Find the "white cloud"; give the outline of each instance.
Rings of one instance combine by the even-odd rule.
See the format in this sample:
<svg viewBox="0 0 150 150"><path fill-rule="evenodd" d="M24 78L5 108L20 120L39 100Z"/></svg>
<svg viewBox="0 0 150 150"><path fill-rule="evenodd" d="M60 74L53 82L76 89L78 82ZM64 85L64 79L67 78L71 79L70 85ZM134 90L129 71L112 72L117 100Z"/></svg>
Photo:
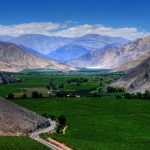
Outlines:
<svg viewBox="0 0 150 150"><path fill-rule="evenodd" d="M49 34L50 31L53 31L61 28L60 24L56 23L49 22L45 23L41 22L42 23L33 23L13 25L6 26L4 25L0 25L0 35L18 36L24 34Z"/></svg>
<svg viewBox="0 0 150 150"><path fill-rule="evenodd" d="M61 36L77 37L80 36L87 34L98 34L110 36L117 37L123 37L129 39L134 39L143 37L149 35L149 33L140 31L139 32L137 28L116 28L106 27L102 25L92 25L84 24L86 25L82 25L71 27L67 29L62 30L54 33L54 35Z"/></svg>
<svg viewBox="0 0 150 150"><path fill-rule="evenodd" d="M14 25L7 25L9 26L4 25L0 25L0 35L18 36L24 34L41 34L51 36L56 36L73 37L77 37L82 36L88 34L98 34L111 36L118 37L123 37L129 39L134 39L143 37L149 35L149 33L147 32L140 31L136 28L127 28L129 27L123 28L117 28L107 27L100 24L92 25L87 24L81 25L74 25L77 24L71 21L66 21L63 23L59 23L45 22L33 23L29 23Z"/></svg>

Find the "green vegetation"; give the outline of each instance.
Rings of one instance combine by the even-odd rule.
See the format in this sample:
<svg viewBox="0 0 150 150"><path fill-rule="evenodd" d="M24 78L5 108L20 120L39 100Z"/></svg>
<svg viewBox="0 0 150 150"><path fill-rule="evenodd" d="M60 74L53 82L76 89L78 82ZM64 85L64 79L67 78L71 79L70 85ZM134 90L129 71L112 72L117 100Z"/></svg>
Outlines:
<svg viewBox="0 0 150 150"><path fill-rule="evenodd" d="M150 149L150 108L149 101L117 99L114 97L107 96L109 97L95 98L88 97L78 98L56 98L29 100L21 100L23 99L14 100L14 102L22 106L41 114L41 115L45 113L58 116L63 115L65 116L67 120L68 128L65 135L57 134L44 135L45 138L50 136L58 140L63 142L76 149L81 150L101 150L99 149L106 150L145 150Z"/></svg>
<svg viewBox="0 0 150 150"><path fill-rule="evenodd" d="M44 138L51 137L63 142L73 148L80 150L130 150L145 150L150 149L150 108L149 101L139 100L144 97L149 97L149 92L147 91L143 94L139 93L135 94L130 94L124 93L124 89L120 88L110 88L105 89L104 86L116 79L121 75L121 73L105 74L101 74L95 71L97 73L90 72L89 75L85 69L84 74L82 73L78 75L69 74L45 75L16 75L17 77L22 79L22 82L2 85L0 87L0 96L6 97L7 95L14 102L37 113L46 117L50 117L54 120L57 120L58 124L57 133L51 134L45 134L41 136ZM38 143L24 137L0 137L0 148L11 150L7 145L12 144L10 147L15 147L14 150L21 150L19 142L27 149L31 148L35 150ZM43 149L39 143L39 149L44 150L45 146ZM73 96L75 95L79 95L79 97ZM127 100L129 95L130 100Z"/></svg>
<svg viewBox="0 0 150 150"><path fill-rule="evenodd" d="M48 85L52 84L54 90L60 89L72 91L76 91L77 96L78 95L85 96L89 95L89 91L90 93L93 89L102 88L104 85L109 83L120 76L121 75L115 74L106 75L108 74L106 74L98 75L98 76L94 75L85 76L79 75L53 75L49 76L45 75L17 75L15 76L23 80L22 81L22 82L8 84L0 85L0 96L5 97L9 94L14 94L14 98L18 98L23 97L23 96L25 93L28 98L30 97L31 99L33 91L37 91L39 94L41 93L43 97L47 97L49 96L48 92L48 88L52 88ZM80 84L79 85L75 84L68 84L68 81L72 81L75 80L79 80L80 82Z"/></svg>
<svg viewBox="0 0 150 150"><path fill-rule="evenodd" d="M0 150L48 150L50 149L45 146L35 141L30 139L31 138L23 137L9 137L5 136L7 137L0 137Z"/></svg>

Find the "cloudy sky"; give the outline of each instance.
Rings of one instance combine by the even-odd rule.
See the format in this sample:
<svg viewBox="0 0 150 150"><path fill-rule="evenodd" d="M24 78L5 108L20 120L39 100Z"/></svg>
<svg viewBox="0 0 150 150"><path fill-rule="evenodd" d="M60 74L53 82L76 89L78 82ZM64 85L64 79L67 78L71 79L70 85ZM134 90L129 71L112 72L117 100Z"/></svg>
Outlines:
<svg viewBox="0 0 150 150"><path fill-rule="evenodd" d="M87 34L99 34L111 36L117 36L126 38L130 39L134 39L142 37L149 35L150 31L150 16L149 18L150 10L150 5L148 0L112 0L107 1L105 0L44 0L1 0L0 11L0 35L18 36L24 34L42 34L50 36L78 37Z"/></svg>

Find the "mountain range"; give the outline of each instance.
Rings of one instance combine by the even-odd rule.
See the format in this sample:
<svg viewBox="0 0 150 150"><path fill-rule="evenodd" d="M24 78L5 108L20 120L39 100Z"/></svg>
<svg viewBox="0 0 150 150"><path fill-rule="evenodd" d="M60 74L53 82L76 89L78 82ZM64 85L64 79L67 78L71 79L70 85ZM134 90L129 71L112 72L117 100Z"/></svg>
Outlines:
<svg viewBox="0 0 150 150"><path fill-rule="evenodd" d="M99 50L92 51L84 55L77 59L70 61L67 62L68 65L72 66L81 67L79 68L86 67L92 67L105 68L109 68L111 69L119 67L121 65L125 65L127 62L131 62L129 63L132 64L131 68L136 66L135 62L135 60L133 64L132 61L133 60L139 59L139 63L146 58L147 55L150 50L150 36L147 36L147 37L135 40L136 41L132 41L120 47L117 47L112 45L108 45L105 47ZM127 69L130 69L130 66L128 65ZM143 55L143 58L139 58L139 57ZM123 66L122 67L121 66L123 72L124 71ZM118 70L119 72L119 69L115 69Z"/></svg>
<svg viewBox="0 0 150 150"><path fill-rule="evenodd" d="M29 34L25 35L22 35L18 37L12 38L12 39L8 41L17 45L26 47L26 49L30 49L30 51L35 51L42 55L43 55L47 58L55 60L61 62L71 61L72 60L77 59L87 53L98 49L102 49L104 47L108 45L111 45L119 47L129 42L129 40L119 37L114 37L104 36L96 34L89 34L81 37L75 38L68 38L55 36L51 36L51 37L43 35L35 34Z"/></svg>
<svg viewBox="0 0 150 150"><path fill-rule="evenodd" d="M16 71L22 68L32 68L47 67L64 70L65 69L82 68L86 67L99 68L113 69L117 71L126 71L137 66L141 62L146 59L149 54L150 48L150 36L132 41L122 38L118 37L114 37L104 36L96 34L90 34L80 37L75 38L71 38L51 36L51 37L43 35L35 34L27 34L29 35L24 35L17 37L12 37L0 38L1 41L8 41L6 42L0 42L0 48L1 65L0 69L3 68L7 70L11 70L11 68L15 69Z"/></svg>
<svg viewBox="0 0 150 150"><path fill-rule="evenodd" d="M10 71L14 72L24 70L22 69L33 68L48 68L57 70L61 70L65 71L74 70L74 68L72 68L66 65L61 64L55 61L46 59L41 57L26 50L27 49L19 48L21 47L14 44L6 42L0 42L0 71Z"/></svg>

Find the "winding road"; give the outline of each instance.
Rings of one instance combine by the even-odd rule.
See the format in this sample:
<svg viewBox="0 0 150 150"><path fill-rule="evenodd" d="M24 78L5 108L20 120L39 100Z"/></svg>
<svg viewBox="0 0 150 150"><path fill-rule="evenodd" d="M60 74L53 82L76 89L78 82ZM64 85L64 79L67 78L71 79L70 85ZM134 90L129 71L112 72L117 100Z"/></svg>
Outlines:
<svg viewBox="0 0 150 150"><path fill-rule="evenodd" d="M56 127L56 122L51 120L52 119L49 119L50 125L48 128L43 129L39 131L33 132L30 136L32 139L37 141L42 144L43 144L48 147L52 149L53 150L62 150L62 149L55 145L49 142L48 142L45 140L41 138L40 137L39 135L43 133L47 133L53 131Z"/></svg>

